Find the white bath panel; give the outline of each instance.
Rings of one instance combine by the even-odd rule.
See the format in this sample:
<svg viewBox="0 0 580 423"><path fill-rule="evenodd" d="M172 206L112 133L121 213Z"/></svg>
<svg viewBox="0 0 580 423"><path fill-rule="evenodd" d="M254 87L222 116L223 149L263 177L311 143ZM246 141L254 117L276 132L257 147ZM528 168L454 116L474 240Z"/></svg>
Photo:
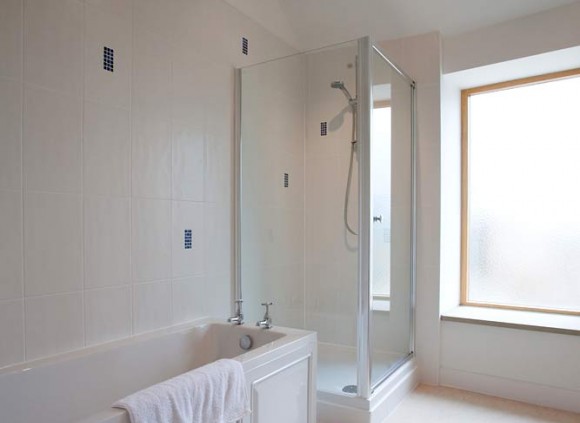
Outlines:
<svg viewBox="0 0 580 423"><path fill-rule="evenodd" d="M252 386L253 401L252 408L254 416L251 423L267 423L271 422L284 423L301 423L308 422L308 386L309 364L308 357L262 380L256 381Z"/></svg>

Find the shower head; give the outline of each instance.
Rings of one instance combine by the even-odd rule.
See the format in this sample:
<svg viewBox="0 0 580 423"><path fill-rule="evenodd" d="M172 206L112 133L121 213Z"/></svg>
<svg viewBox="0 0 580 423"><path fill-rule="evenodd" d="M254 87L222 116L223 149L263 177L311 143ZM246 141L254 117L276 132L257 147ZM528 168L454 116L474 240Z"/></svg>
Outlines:
<svg viewBox="0 0 580 423"><path fill-rule="evenodd" d="M344 81L340 81L336 80L338 81L332 81L330 85L332 89L340 89L346 97L350 105L353 106L356 104L356 99L351 96L351 95L345 86Z"/></svg>

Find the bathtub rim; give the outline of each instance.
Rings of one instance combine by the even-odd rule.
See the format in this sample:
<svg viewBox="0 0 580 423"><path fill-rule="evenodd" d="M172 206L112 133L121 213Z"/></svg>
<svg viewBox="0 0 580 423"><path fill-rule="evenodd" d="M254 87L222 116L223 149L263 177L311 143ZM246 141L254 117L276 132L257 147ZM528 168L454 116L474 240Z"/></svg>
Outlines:
<svg viewBox="0 0 580 423"><path fill-rule="evenodd" d="M229 326L238 327L227 323L222 319L210 317L203 317L188 322L143 333L107 342L32 360L0 367L0 379L7 375L22 373L48 366L112 350L126 346L180 333L186 333L197 328L209 330L212 325ZM248 362L280 347L300 340L305 337L316 336L316 332L279 326L275 326L271 329L266 329L273 333L282 335L280 337L256 348L240 354L232 358L241 362L245 370ZM266 330L246 325L241 325L239 330L245 330L255 333Z"/></svg>

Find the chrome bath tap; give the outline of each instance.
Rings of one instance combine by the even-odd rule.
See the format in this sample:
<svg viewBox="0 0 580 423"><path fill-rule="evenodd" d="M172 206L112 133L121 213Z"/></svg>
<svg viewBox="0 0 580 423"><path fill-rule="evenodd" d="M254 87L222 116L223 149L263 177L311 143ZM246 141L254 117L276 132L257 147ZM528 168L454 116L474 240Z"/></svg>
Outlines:
<svg viewBox="0 0 580 423"><path fill-rule="evenodd" d="M236 325L243 325L244 323L244 318L242 310L242 306L243 300L239 299L234 301L236 305L235 315L227 319L228 322L233 324Z"/></svg>
<svg viewBox="0 0 580 423"><path fill-rule="evenodd" d="M272 328L272 319L270 316L269 311L269 307L273 305L273 304L274 303L271 302L267 303L261 303L261 305L266 307L265 313L263 318L264 319L257 322L256 325L257 326L264 329L268 329Z"/></svg>

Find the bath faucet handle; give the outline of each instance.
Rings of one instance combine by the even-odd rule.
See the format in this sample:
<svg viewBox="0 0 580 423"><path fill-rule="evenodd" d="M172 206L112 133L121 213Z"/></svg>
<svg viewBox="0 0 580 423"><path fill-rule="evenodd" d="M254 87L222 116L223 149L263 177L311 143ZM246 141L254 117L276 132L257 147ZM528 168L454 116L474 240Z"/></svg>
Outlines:
<svg viewBox="0 0 580 423"><path fill-rule="evenodd" d="M238 299L234 301L235 305L235 315L227 319L228 322L237 325L242 325L244 322L244 318L242 310L242 305L243 301L242 299Z"/></svg>
<svg viewBox="0 0 580 423"><path fill-rule="evenodd" d="M260 304L265 307L266 307L264 319L269 318L269 307L273 305L273 303L271 302L265 302Z"/></svg>
<svg viewBox="0 0 580 423"><path fill-rule="evenodd" d="M265 307L266 307L265 313L263 319L263 320L256 322L256 326L266 329L268 329L272 328L272 319L270 316L269 311L269 307L273 305L273 303L271 302L265 302L260 304Z"/></svg>

